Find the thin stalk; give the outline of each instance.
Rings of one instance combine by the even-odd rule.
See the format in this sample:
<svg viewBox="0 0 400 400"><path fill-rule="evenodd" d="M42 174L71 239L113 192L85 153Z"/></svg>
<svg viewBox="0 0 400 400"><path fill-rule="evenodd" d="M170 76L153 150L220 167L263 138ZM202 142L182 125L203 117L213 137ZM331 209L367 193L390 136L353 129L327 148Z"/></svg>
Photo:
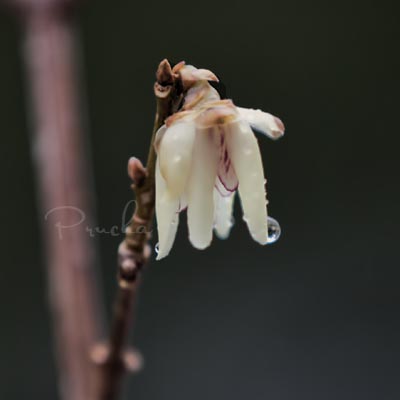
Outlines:
<svg viewBox="0 0 400 400"><path fill-rule="evenodd" d="M155 93L157 104L157 109L146 167L136 158L130 158L128 165L128 172L133 182L132 186L136 202L136 208L124 240L121 244L118 251L118 290L115 302L109 341L104 345L98 347L95 357L102 366L102 377L98 400L116 400L120 392L123 376L129 370L134 371L140 367L140 360L135 352L125 348L132 320L132 311L136 301L143 268L148 264L151 253L150 243L155 204L155 165L156 157L154 145L155 137L157 131L169 116L175 112L180 100L179 83L172 71L168 61L164 60L159 65L156 76Z"/></svg>

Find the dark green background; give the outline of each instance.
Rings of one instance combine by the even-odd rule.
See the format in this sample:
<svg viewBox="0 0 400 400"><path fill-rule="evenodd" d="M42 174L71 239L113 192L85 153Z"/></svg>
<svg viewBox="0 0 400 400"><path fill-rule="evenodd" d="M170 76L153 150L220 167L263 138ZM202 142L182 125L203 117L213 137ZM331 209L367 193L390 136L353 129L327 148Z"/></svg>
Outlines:
<svg viewBox="0 0 400 400"><path fill-rule="evenodd" d="M154 114L153 84L156 65L165 57L212 69L226 83L228 94L238 105L265 109L281 117L287 128L287 137L276 143L260 137L267 176L271 215L279 220L284 232L278 244L264 248L251 241L237 208L236 224L228 241L217 241L205 252L196 251L187 242L186 224L182 223L172 254L164 261L151 264L142 289L134 341L146 358L145 370L130 380L127 399L332 400L394 400L400 398L399 247L399 59L399 19L395 1L251 1L175 2L94 1L84 4L78 21L84 61L99 226L107 228L120 223L123 206L131 196L125 165L129 156L145 157ZM29 131L18 25L4 13L0 17L0 175L1 189L0 222L1 263L0 270L0 400L56 399L56 384L38 225L43 216L38 216L29 146ZM121 239L100 235L103 283L109 310L113 298L116 248Z"/></svg>

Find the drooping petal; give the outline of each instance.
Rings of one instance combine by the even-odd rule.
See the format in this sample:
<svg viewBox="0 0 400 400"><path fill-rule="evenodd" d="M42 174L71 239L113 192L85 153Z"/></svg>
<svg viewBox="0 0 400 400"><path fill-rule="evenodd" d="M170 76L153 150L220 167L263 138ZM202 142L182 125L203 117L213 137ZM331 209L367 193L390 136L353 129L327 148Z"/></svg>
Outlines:
<svg viewBox="0 0 400 400"><path fill-rule="evenodd" d="M159 153L159 149L160 147L161 141L163 138L167 129L167 127L165 124L161 126L156 133L154 141L154 147L157 154Z"/></svg>
<svg viewBox="0 0 400 400"><path fill-rule="evenodd" d="M166 183L160 172L159 158L157 159L156 166L155 181L156 179L156 211L158 235L158 250L157 261L168 255L172 247L175 238L179 220L179 197L172 197L167 191Z"/></svg>
<svg viewBox="0 0 400 400"><path fill-rule="evenodd" d="M165 131L158 147L158 156L160 163L160 170L162 175L166 182L168 193L173 197L179 197L183 192L189 176L191 162L193 150L193 146L195 135L195 127L194 122L186 119L181 119L170 125Z"/></svg>
<svg viewBox="0 0 400 400"><path fill-rule="evenodd" d="M229 157L223 125L220 129L222 133L220 136L220 155L218 171L218 182L216 182L216 188L219 189L221 194L224 195L224 192L232 193L237 189L238 185L238 180L231 161Z"/></svg>
<svg viewBox="0 0 400 400"><path fill-rule="evenodd" d="M226 196L222 196L217 189L214 189L214 202L215 206L214 219L214 229L217 236L221 239L226 239L229 235L231 228L233 225L233 219L232 215L235 193L233 192Z"/></svg>
<svg viewBox="0 0 400 400"><path fill-rule="evenodd" d="M196 133L190 178L189 181L187 191L188 209L187 213L189 233L189 238L193 246L199 249L204 249L211 243L214 218L214 206L213 191L217 172L219 157L219 149L218 144L219 138L215 128L209 128L203 129L199 128Z"/></svg>
<svg viewBox="0 0 400 400"><path fill-rule="evenodd" d="M252 128L275 140L283 136L284 134L285 128L281 120L271 114L259 110L236 107L241 117L249 123Z"/></svg>
<svg viewBox="0 0 400 400"><path fill-rule="evenodd" d="M257 140L254 135L250 127L245 121L228 124L226 136L228 152L233 164L239 183L238 189L240 197L245 220L248 226L250 233L254 240L262 244L266 244L267 240L267 212L266 203L265 181L262 162Z"/></svg>
<svg viewBox="0 0 400 400"><path fill-rule="evenodd" d="M219 193L222 197L229 197L232 193L236 191L236 189L234 190L227 190L225 184L222 183L220 178L217 176L215 184L215 188Z"/></svg>

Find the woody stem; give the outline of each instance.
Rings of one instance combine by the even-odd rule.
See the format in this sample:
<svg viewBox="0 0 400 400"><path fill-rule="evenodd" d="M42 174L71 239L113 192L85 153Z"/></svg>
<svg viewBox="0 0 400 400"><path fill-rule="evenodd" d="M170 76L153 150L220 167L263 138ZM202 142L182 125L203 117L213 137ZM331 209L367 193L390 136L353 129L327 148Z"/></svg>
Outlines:
<svg viewBox="0 0 400 400"><path fill-rule="evenodd" d="M126 235L118 250L118 285L117 294L114 306L109 340L103 349L105 356L102 362L101 370L102 376L100 389L97 399L102 400L115 400L118 396L124 374L129 370L135 370L140 365L136 353L126 350L125 346L132 323L132 312L136 301L143 268L148 264L151 253L150 242L155 206L155 169L156 155L154 147L154 142L157 131L168 117L173 114L179 98L177 83L172 75L171 69L168 61L164 60L160 64L156 74L157 78L154 89L157 103L156 115L151 139L146 168L137 159L133 158L129 161L128 168L129 174L133 181L132 187L136 202L136 208L131 221L126 231Z"/></svg>

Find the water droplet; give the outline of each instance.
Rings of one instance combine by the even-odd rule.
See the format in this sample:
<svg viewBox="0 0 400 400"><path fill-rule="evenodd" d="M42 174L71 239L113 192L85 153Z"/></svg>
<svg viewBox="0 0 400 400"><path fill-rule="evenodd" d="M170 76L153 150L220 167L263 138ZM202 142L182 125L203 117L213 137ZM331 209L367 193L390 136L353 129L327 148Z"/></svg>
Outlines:
<svg viewBox="0 0 400 400"><path fill-rule="evenodd" d="M267 244L271 244L276 242L279 238L281 234L281 229L280 225L278 221L271 217L268 217L268 240Z"/></svg>
<svg viewBox="0 0 400 400"><path fill-rule="evenodd" d="M159 243L155 243L157 244L155 245L154 249L157 255L158 253L159 255Z"/></svg>

